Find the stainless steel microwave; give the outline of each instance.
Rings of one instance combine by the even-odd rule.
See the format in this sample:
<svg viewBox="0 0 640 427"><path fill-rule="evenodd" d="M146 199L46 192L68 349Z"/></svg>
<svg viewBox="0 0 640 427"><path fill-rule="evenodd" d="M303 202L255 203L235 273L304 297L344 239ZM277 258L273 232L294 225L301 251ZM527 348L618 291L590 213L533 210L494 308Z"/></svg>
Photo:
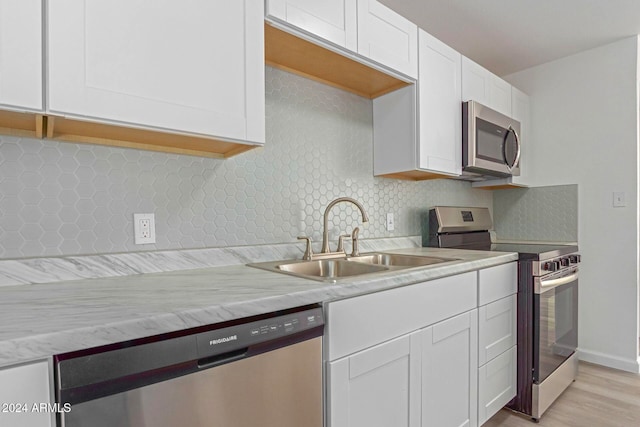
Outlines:
<svg viewBox="0 0 640 427"><path fill-rule="evenodd" d="M484 175L503 177L520 176L520 158L521 152L520 129L520 123L513 119L474 101L463 102L463 172Z"/></svg>

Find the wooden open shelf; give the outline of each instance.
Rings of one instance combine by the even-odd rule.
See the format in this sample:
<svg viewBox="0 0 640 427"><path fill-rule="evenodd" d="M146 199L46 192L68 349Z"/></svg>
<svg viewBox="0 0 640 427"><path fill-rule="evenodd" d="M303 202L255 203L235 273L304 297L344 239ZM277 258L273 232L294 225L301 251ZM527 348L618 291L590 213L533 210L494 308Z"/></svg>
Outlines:
<svg viewBox="0 0 640 427"><path fill-rule="evenodd" d="M482 181L477 181L472 183L472 187L476 189L493 190L507 189L522 188L527 188L527 186L522 184L513 183L511 178L498 178L490 180Z"/></svg>
<svg viewBox="0 0 640 427"><path fill-rule="evenodd" d="M55 116L46 116L46 137L52 139L80 143L86 143L115 146L129 148L217 158L227 158L260 146L228 142L206 137L171 133L84 121Z"/></svg>
<svg viewBox="0 0 640 427"><path fill-rule="evenodd" d="M431 172L416 170L409 171L382 175L376 175L379 177L394 179L400 179L405 180L418 181L434 179L448 179L453 178L449 175L441 174Z"/></svg>
<svg viewBox="0 0 640 427"><path fill-rule="evenodd" d="M42 138L44 134L44 118L42 114L16 112L0 110L0 134L23 137Z"/></svg>
<svg viewBox="0 0 640 427"><path fill-rule="evenodd" d="M512 189L515 188L523 188L523 186L519 186L510 184L505 184L501 185L488 186L476 187L472 187L476 189L489 190Z"/></svg>
<svg viewBox="0 0 640 427"><path fill-rule="evenodd" d="M372 99L408 85L410 84L344 56L281 30L265 22L265 64L293 73Z"/></svg>

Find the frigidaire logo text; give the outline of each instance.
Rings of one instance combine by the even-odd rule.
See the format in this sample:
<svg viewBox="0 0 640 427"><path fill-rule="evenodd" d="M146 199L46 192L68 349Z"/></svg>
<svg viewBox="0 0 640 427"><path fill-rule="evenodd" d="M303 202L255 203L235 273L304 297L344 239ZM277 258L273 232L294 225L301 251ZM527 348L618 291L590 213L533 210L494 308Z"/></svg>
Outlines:
<svg viewBox="0 0 640 427"><path fill-rule="evenodd" d="M212 340L209 342L210 346L237 340L237 335L233 335L231 336L225 337L213 340Z"/></svg>

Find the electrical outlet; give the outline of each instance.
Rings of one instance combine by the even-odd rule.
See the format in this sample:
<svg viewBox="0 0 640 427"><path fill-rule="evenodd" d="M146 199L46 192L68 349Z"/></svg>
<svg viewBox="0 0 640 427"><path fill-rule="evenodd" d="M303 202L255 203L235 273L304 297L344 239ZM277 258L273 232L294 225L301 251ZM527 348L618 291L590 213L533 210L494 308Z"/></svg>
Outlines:
<svg viewBox="0 0 640 427"><path fill-rule="evenodd" d="M155 228L155 214L134 214L134 236L135 244L152 244L156 243Z"/></svg>
<svg viewBox="0 0 640 427"><path fill-rule="evenodd" d="M395 225L394 218L394 214L392 213L387 213L386 218L386 230L389 231L394 231Z"/></svg>

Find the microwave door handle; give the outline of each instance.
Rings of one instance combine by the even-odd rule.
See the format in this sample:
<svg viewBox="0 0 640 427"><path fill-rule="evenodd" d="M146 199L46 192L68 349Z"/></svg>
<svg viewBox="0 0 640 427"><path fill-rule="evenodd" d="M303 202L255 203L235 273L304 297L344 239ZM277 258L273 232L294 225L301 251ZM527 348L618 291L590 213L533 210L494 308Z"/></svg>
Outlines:
<svg viewBox="0 0 640 427"><path fill-rule="evenodd" d="M512 167L515 167L519 162L521 155L521 142L518 134L515 129L514 130L510 124L509 128L513 133L516 140L517 150L516 157L515 159Z"/></svg>
<svg viewBox="0 0 640 427"><path fill-rule="evenodd" d="M507 155L506 150L507 149L506 142L506 136L503 145L503 156L504 162L507 167L509 172L512 172L512 168L516 166L520 160L521 152L521 146L519 136L510 124L507 130L507 134L512 132L515 138L517 147L516 156L514 160L513 164L510 165L507 159Z"/></svg>

